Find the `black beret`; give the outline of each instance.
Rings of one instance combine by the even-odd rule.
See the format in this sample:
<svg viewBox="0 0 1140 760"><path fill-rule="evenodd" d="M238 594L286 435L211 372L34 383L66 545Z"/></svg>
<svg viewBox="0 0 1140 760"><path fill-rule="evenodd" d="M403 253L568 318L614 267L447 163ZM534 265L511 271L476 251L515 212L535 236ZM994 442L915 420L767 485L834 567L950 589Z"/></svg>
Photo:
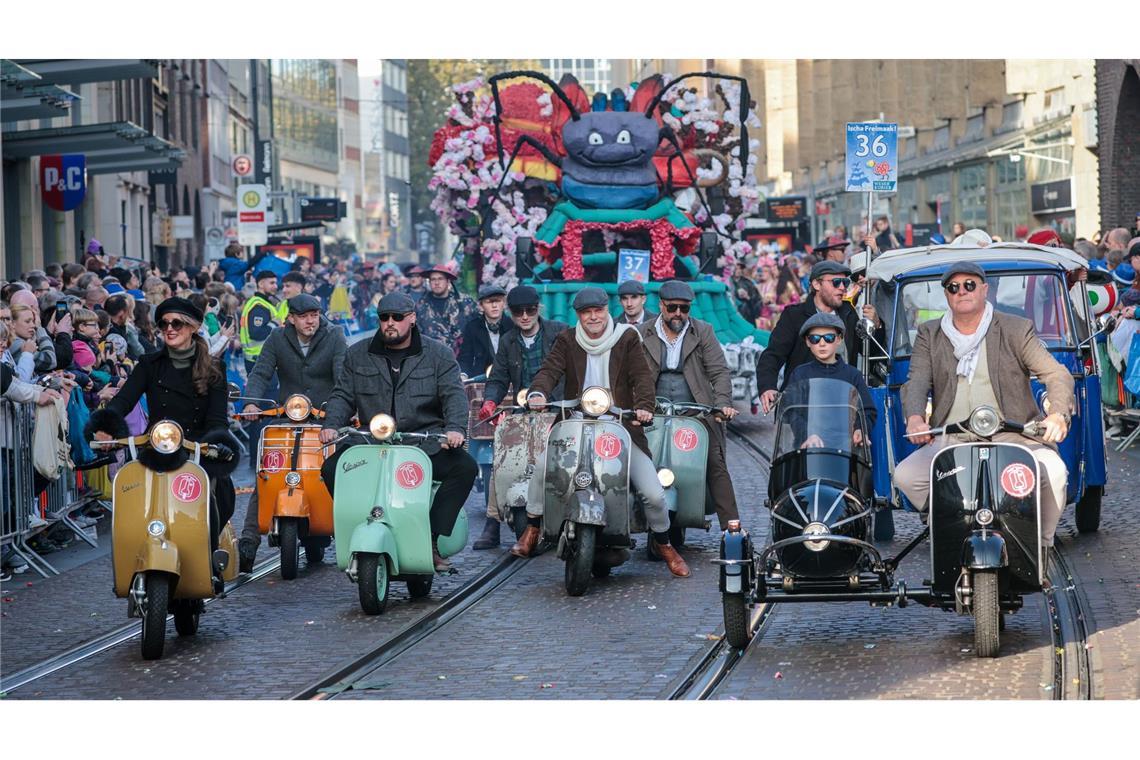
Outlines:
<svg viewBox="0 0 1140 760"><path fill-rule="evenodd" d="M507 300L508 307L514 307L540 304L540 300L538 292L534 287L527 285L520 285L511 289L508 295Z"/></svg>
<svg viewBox="0 0 1140 760"><path fill-rule="evenodd" d="M676 300L693 301L695 297L693 290L688 284L677 280L671 280L663 283L660 287L658 295L661 300Z"/></svg>
<svg viewBox="0 0 1140 760"><path fill-rule="evenodd" d="M595 287L586 287L579 291L575 296L573 300L573 307L576 312L584 309L597 307L608 308L609 304L609 300L607 294L602 289Z"/></svg>
<svg viewBox="0 0 1140 760"><path fill-rule="evenodd" d="M646 295L644 284L637 280L630 279L619 285L617 292L619 296L626 295Z"/></svg>
<svg viewBox="0 0 1140 760"><path fill-rule="evenodd" d="M154 321L158 324L166 314L178 314L188 317L195 322L199 324L203 323L204 316L201 310L196 307L192 302L187 299L179 297L170 297L161 302L155 310Z"/></svg>
<svg viewBox="0 0 1140 760"><path fill-rule="evenodd" d="M377 313L396 313L407 314L415 311L416 306L415 302L411 297L404 293L399 291L393 291L382 297L377 306Z"/></svg>

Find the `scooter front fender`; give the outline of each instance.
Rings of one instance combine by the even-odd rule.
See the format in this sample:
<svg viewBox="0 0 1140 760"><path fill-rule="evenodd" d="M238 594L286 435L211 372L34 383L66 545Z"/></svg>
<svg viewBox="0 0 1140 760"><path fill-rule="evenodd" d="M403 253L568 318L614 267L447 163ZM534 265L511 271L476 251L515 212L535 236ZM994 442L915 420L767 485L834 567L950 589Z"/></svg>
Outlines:
<svg viewBox="0 0 1140 760"><path fill-rule="evenodd" d="M386 554L390 557L392 575L399 575L399 558L395 538L390 527L383 522L378 520L366 522L360 525L353 531L349 545L348 559L359 553ZM339 567L344 570L348 566L347 562Z"/></svg>
<svg viewBox="0 0 1140 760"><path fill-rule="evenodd" d="M605 503L601 494L591 489L575 490L568 503L566 519L576 523L602 526L606 525L605 516Z"/></svg>
<svg viewBox="0 0 1140 760"><path fill-rule="evenodd" d="M311 511L310 499L301 488L285 488L278 492L275 505L274 518L309 518Z"/></svg>
<svg viewBox="0 0 1140 760"><path fill-rule="evenodd" d="M140 545L135 568L135 573L144 573L154 571L169 573L176 578L180 576L180 563L178 546L164 537L156 537L148 535L146 540Z"/></svg>
<svg viewBox="0 0 1140 760"><path fill-rule="evenodd" d="M752 569L752 559L753 553L750 535L744 529L734 531L725 531L722 535L720 555L719 590L723 593L748 593L753 586Z"/></svg>
<svg viewBox="0 0 1140 760"><path fill-rule="evenodd" d="M966 539L962 546L961 566L972 569L998 569L1007 567L1009 563L1006 541L1002 535L991 530L983 531L978 530L971 533Z"/></svg>

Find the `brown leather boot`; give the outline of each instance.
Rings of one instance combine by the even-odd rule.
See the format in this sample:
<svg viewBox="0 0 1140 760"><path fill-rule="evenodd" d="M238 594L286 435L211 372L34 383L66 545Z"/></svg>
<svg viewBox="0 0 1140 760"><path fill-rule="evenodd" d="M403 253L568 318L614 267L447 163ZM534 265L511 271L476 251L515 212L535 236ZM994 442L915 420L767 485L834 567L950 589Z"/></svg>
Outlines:
<svg viewBox="0 0 1140 760"><path fill-rule="evenodd" d="M671 545L664 545L653 542L653 547L655 551L664 561L673 575L679 577L686 577L690 576L690 571L685 561Z"/></svg>
<svg viewBox="0 0 1140 760"><path fill-rule="evenodd" d="M524 558L529 557L534 550L540 537L540 529L536 526L528 525L516 543L511 547L510 552L513 555Z"/></svg>

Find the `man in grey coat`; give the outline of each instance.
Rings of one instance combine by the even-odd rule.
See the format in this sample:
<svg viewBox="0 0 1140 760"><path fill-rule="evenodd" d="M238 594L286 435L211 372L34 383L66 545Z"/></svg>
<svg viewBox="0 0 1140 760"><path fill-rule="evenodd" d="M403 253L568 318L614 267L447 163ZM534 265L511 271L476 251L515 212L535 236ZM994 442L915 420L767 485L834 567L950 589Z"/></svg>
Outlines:
<svg viewBox="0 0 1140 760"><path fill-rule="evenodd" d="M656 381L656 393L675 402L698 403L718 408L725 418L730 419L738 413L732 404L731 372L728 367L719 341L711 324L688 316L695 293L685 282L673 280L661 284L659 295L662 310L659 316L638 326L650 369ZM709 432L707 471L708 488L715 506L721 530L725 529L729 520L739 520L739 514L735 494L726 464L725 423L705 418L703 423Z"/></svg>
<svg viewBox="0 0 1140 760"><path fill-rule="evenodd" d="M450 346L422 335L416 325L416 302L405 293L391 292L383 297L377 307L379 327L371 342L359 342L348 349L343 368L328 402L321 438L326 444L337 437L337 429L347 424L355 413L364 428L375 415L383 412L395 418L397 431L446 433L446 444L429 441L416 443L432 460L432 479L442 482L431 506L430 519L436 571L445 573L451 565L435 549L435 538L450 534L477 475L479 466L463 447L468 418L468 406L454 352ZM322 466L322 478L334 494L337 463L349 446L342 445Z"/></svg>
<svg viewBox="0 0 1140 760"><path fill-rule="evenodd" d="M943 317L920 324L913 349L908 379L900 393L909 436L914 443L927 444L896 465L893 479L915 508L925 513L930 487L930 469L934 456L944 447L971 439L965 435L928 435L931 427L965 420L973 409L984 404L994 407L1002 418L1021 424L1034 420L1038 413L1030 385L1030 376L1036 376L1047 388L1050 410L1043 422L1045 443L1014 433L995 434L994 441L1018 443L1030 449L1042 473L1040 529L1042 544L1050 547L1066 500L1067 468L1054 446L1066 437L1074 401L1074 379L1042 344L1029 320L995 311L987 299L988 287L983 269L971 261L952 263L941 279L949 309ZM924 416L929 392L932 396L932 412L929 423Z"/></svg>
<svg viewBox="0 0 1140 760"><path fill-rule="evenodd" d="M316 408L327 402L343 364L347 346L343 332L322 317L320 301L307 293L289 298L286 325L274 330L264 344L246 386L246 397L261 399L275 374L278 379L277 402L282 403L294 394L303 394ZM257 479L255 478L239 545L240 572L251 572L256 551L259 544ZM247 403L242 413L254 414L261 410L256 403ZM310 539L322 548L330 543L327 537Z"/></svg>

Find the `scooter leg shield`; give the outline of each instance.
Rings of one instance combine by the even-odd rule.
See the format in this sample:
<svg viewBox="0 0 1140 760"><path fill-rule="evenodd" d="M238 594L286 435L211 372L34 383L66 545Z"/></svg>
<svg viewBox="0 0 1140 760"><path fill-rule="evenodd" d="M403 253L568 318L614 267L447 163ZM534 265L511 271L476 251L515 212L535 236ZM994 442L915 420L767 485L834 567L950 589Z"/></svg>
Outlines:
<svg viewBox="0 0 1140 760"><path fill-rule="evenodd" d="M136 564L136 573L144 573L152 571L160 571L172 575L177 580L180 575L180 567L179 550L177 545L160 537L149 537L141 545Z"/></svg>
<svg viewBox="0 0 1140 760"><path fill-rule="evenodd" d="M348 557L361 553L386 555L391 559L391 572L393 576L401 574L400 560L394 536L389 526L379 521L372 521L361 525L353 532L349 545ZM430 574L434 572L434 566L426 568L402 568L404 572L415 572Z"/></svg>

